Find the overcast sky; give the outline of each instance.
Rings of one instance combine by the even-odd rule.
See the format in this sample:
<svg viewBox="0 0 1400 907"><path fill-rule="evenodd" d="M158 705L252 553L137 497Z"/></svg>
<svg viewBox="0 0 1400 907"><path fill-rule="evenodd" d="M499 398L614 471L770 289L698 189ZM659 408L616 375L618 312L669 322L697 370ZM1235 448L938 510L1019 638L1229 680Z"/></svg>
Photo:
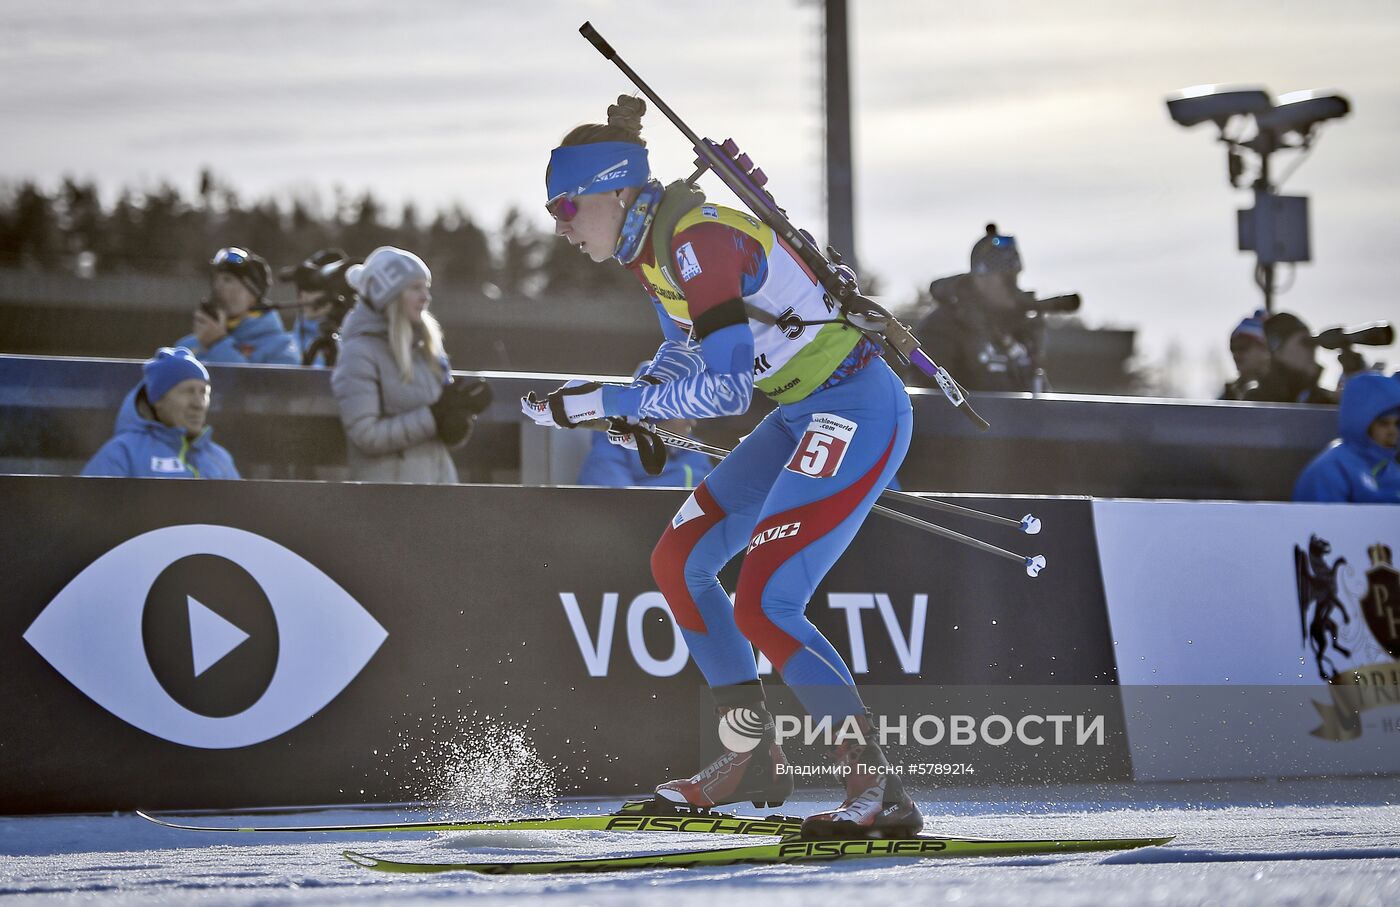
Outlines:
<svg viewBox="0 0 1400 907"><path fill-rule="evenodd" d="M1317 327L1400 316L1400 195L1393 162L1400 157L1400 2L1004 1L986 3L853 0L851 4L858 244L861 261L899 301L934 277L965 269L968 249L990 219L1018 237L1026 264L1022 285L1047 295L1077 289L1088 324L1136 327L1142 356L1159 362L1174 343L1184 353L1188 393L1212 393L1232 324L1260 303L1249 256L1235 250L1235 208L1248 205L1249 193L1229 188L1213 126L1179 129L1167 117L1162 98L1176 88L1215 81L1260 84L1275 92L1335 87L1354 104L1351 117L1325 125L1315 151L1288 181L1285 192L1311 195L1313 263L1298 266L1294 287L1278 301ZM378 2L8 0L0 6L0 179L37 178L52 187L65 174L96 178L105 188L170 180L189 192L201 167L209 166L248 195L370 188L393 203L412 198L428 210L459 201L489 227L517 204L545 230L542 171L551 147L572 125L601 119L611 98L631 85L575 31L586 18L697 132L718 139L733 135L770 176L770 187L796 223L824 234L820 5L792 0L713 0L706 4L544 0L514 4L417 0ZM655 171L667 179L689 173L690 149L662 117L651 113L645 125Z"/></svg>

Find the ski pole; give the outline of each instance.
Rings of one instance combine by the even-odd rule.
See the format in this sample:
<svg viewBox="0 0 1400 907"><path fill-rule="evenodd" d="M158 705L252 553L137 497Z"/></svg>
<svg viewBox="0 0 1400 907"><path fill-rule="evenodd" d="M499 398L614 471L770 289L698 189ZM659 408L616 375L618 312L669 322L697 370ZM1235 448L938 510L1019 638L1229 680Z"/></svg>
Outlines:
<svg viewBox="0 0 1400 907"><path fill-rule="evenodd" d="M881 494L882 498L985 521L1017 529L1028 535L1039 534L1042 522L1030 512L1017 520L951 503L891 489L885 489ZM654 434L669 446L696 451L722 460L730 451L720 447L709 445L691 438L673 433L645 421L641 426Z"/></svg>
<svg viewBox="0 0 1400 907"><path fill-rule="evenodd" d="M957 381L927 355L909 329L875 301L861 295L853 277L820 252L811 236L796 228L765 187L768 178L730 138L721 144L699 136L652 90L587 21L578 30L604 58L612 62L684 135L696 153L696 171L686 182L693 182L707 169L713 172L742 202L792 250L846 314L848 324L863 332L884 338L900 357L934 380L950 402L982 432L990 426L973 408Z"/></svg>
<svg viewBox="0 0 1400 907"><path fill-rule="evenodd" d="M940 500L907 493L890 489L886 489L881 496L909 504L952 514L964 516L1014 528L1028 535L1038 534L1041 529L1041 520L1031 513L1027 513L1019 520L1008 518Z"/></svg>
<svg viewBox="0 0 1400 907"><path fill-rule="evenodd" d="M1025 556L923 520L875 503L872 509L880 515L912 527L924 530L934 534L1019 563L1025 567L1027 575L1033 578L1038 576L1040 572L1047 564L1044 555Z"/></svg>
<svg viewBox="0 0 1400 907"><path fill-rule="evenodd" d="M1025 556L884 506L875 503L873 511L884 517L1022 564L1025 568L1028 576L1036 577L1047 564L1043 555ZM732 451L667 431L649 423L640 423L638 427L653 434L668 446L695 451L724 460ZM1039 531L1040 521L1028 513L1020 522L955 505L945 505L953 512L980 517L1017 526L1030 535ZM912 500L927 505L946 503L886 489L880 497L893 496L900 500Z"/></svg>

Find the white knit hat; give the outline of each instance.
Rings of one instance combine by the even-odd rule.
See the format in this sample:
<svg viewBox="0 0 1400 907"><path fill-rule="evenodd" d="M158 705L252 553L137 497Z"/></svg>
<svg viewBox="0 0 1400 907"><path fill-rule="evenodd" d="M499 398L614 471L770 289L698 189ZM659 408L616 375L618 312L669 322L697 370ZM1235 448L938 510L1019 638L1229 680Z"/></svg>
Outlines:
<svg viewBox="0 0 1400 907"><path fill-rule="evenodd" d="M413 253L396 247L384 246L376 249L368 256L362 265L353 265L347 271L346 280L375 311L383 311L384 307L395 299L410 282L419 279L431 281L431 272L423 260Z"/></svg>

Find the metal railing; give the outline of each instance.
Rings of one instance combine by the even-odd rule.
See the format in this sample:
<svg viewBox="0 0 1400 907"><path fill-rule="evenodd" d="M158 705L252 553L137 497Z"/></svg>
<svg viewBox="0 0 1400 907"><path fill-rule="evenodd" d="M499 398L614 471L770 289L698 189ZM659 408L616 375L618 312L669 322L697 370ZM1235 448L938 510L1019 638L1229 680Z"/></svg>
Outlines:
<svg viewBox="0 0 1400 907"><path fill-rule="evenodd" d="M977 406L993 427L979 436L929 390L910 389L915 411L915 439L899 477L905 489L949 492L1203 499L1286 500L1298 471L1335 435L1336 410L1323 407L1057 395L977 394ZM141 376L139 360L0 355L0 473L75 474L110 435L117 407ZM327 369L212 365L213 405L210 422L246 477L333 480L345 477L345 443ZM582 432L552 431L521 423L516 399L530 390L549 390L573 376L625 381L625 377L489 371L462 373L483 376L492 383L496 401L479 420L476 434L456 458L464 481L569 485L588 437ZM764 413L758 402L749 415L703 423L697 435L714 444L731 447Z"/></svg>

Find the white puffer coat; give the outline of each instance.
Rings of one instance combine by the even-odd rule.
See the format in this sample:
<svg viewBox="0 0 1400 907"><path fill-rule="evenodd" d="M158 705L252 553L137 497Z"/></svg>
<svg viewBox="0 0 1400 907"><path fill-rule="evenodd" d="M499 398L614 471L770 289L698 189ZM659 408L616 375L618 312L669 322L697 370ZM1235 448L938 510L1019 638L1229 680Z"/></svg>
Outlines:
<svg viewBox="0 0 1400 907"><path fill-rule="evenodd" d="M352 481L456 484L458 475L447 448L437 436L435 421L429 408L442 394L442 385L421 348L416 351L412 379L406 383L402 380L388 341L389 328L387 319L361 302L352 310L344 325L338 360L331 379L347 438L348 460Z"/></svg>

